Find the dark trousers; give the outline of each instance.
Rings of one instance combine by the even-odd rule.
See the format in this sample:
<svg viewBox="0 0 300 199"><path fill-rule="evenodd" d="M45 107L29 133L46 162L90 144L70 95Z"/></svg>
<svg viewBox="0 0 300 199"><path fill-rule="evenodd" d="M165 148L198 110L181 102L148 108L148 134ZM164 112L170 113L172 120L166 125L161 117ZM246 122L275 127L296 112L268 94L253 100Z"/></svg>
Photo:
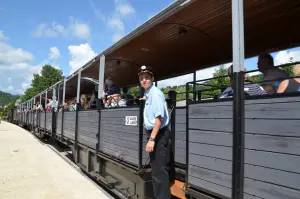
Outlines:
<svg viewBox="0 0 300 199"><path fill-rule="evenodd" d="M156 199L171 199L170 186L170 182L169 175L166 169L170 160L170 134L171 136L170 130L167 128L169 127L165 127L161 129L160 128L159 132L156 137L155 142L154 151L150 153L149 152L150 160L150 164L152 171L151 170L152 177L152 181L153 185L154 195ZM151 131L150 131L146 130L147 133L150 138Z"/></svg>

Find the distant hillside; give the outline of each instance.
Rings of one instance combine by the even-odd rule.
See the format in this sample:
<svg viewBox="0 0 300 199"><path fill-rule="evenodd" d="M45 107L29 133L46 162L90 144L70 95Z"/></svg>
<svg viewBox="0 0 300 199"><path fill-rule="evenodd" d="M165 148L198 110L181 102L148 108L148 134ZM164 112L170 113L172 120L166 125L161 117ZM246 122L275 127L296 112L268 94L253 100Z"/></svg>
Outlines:
<svg viewBox="0 0 300 199"><path fill-rule="evenodd" d="M12 95L11 94L0 91L0 106L4 106L11 102L15 100L18 96Z"/></svg>

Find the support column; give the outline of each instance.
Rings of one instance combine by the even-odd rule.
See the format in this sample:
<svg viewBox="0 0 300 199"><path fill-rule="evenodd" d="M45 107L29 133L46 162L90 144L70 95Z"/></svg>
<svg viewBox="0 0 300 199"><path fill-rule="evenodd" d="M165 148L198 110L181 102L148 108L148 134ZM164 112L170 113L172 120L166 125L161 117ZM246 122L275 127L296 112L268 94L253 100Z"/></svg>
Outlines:
<svg viewBox="0 0 300 199"><path fill-rule="evenodd" d="M96 145L96 153L100 152L99 151L100 143L100 137L101 119L101 108L102 110L101 104L102 104L101 102L103 95L104 80L105 70L105 57L102 53L100 56L99 71L99 81L98 88L97 105L99 117L98 118L98 130L97 139L98 141Z"/></svg>
<svg viewBox="0 0 300 199"><path fill-rule="evenodd" d="M234 91L233 110L233 147L232 160L233 158L232 167L232 199L243 199L244 185L244 142L245 122L244 118L245 114L244 105L244 45L244 29L243 4L243 0L232 0L232 29L233 51L233 87Z"/></svg>
<svg viewBox="0 0 300 199"><path fill-rule="evenodd" d="M194 81L193 86L193 101L196 101L196 71L194 71L193 76L193 83Z"/></svg>
<svg viewBox="0 0 300 199"><path fill-rule="evenodd" d="M78 133L79 135L78 126L78 120L80 103L80 91L81 75L82 69L78 72L77 89L76 106L76 115L75 132L75 142L74 146L75 156L75 162L77 163L79 162L79 158L78 143Z"/></svg>

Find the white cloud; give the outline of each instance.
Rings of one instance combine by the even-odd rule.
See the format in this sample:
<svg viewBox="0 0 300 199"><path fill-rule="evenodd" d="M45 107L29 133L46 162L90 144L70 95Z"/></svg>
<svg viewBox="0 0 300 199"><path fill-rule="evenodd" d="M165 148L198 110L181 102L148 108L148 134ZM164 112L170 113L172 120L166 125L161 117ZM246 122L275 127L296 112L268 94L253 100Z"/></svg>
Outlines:
<svg viewBox="0 0 300 199"><path fill-rule="evenodd" d="M0 30L0 41L4 41L9 39L9 38L5 36L3 31Z"/></svg>
<svg viewBox="0 0 300 199"><path fill-rule="evenodd" d="M50 47L49 52L50 50L48 58L50 60L56 60L60 58L61 57L59 49L56 47Z"/></svg>
<svg viewBox="0 0 300 199"><path fill-rule="evenodd" d="M64 37L73 36L80 39L88 39L90 36L90 29L89 25L76 19L72 17L69 17L69 21L67 25L65 25L65 26L55 22L53 22L50 24L46 24L44 23L38 24L33 34L36 37L55 37L62 36Z"/></svg>
<svg viewBox="0 0 300 199"><path fill-rule="evenodd" d="M59 66L52 64L50 58L56 58L60 55L59 50L55 47L51 47L49 51L49 59L44 60L43 62L37 65L33 65L31 62L34 60L34 56L30 53L20 48L16 48L10 45L9 43L0 41L0 72L1 76L6 78L0 78L0 90L6 92L14 94L23 94L25 90L29 87L33 78L33 74L40 74L43 64L49 64L54 65L57 69Z"/></svg>
<svg viewBox="0 0 300 199"><path fill-rule="evenodd" d="M97 8L94 4L92 0L89 0L89 3L97 19L101 21L104 21L106 18L103 13L102 13L100 9Z"/></svg>
<svg viewBox="0 0 300 199"><path fill-rule="evenodd" d="M33 59L33 55L30 53L23 50L19 48L14 48L8 44L0 41L0 69L9 70L18 69L22 69L27 67L27 63L32 61Z"/></svg>
<svg viewBox="0 0 300 199"><path fill-rule="evenodd" d="M292 62L296 62L300 61L300 51L298 50L294 51L290 51L284 50L286 51L281 51L276 54L274 58L274 65L279 65L288 63L292 61Z"/></svg>
<svg viewBox="0 0 300 199"><path fill-rule="evenodd" d="M116 17L115 18L111 18L108 20L108 24L109 28L113 29L117 29L121 31L124 31L125 27L124 29L124 24L122 20L120 18Z"/></svg>
<svg viewBox="0 0 300 199"><path fill-rule="evenodd" d="M115 0L115 8L118 13L123 16L127 16L135 13L135 10L129 2L125 0Z"/></svg>
<svg viewBox="0 0 300 199"><path fill-rule="evenodd" d="M125 30L124 23L120 18L116 17L112 18L110 18L107 23L108 23L108 27L112 30L113 34L112 35L112 42L114 43L116 42L125 36Z"/></svg>
<svg viewBox="0 0 300 199"><path fill-rule="evenodd" d="M33 34L37 37L56 37L64 31L64 27L60 25L53 22L52 25L48 25L43 23L42 24L38 24ZM57 25L60 28L58 29L57 30Z"/></svg>
<svg viewBox="0 0 300 199"><path fill-rule="evenodd" d="M71 68L70 74L71 74L81 67L96 56L97 55L92 49L88 43L84 43L86 44L81 44L77 46L74 45L68 46L69 52L72 58L71 59L69 62L69 64Z"/></svg>
<svg viewBox="0 0 300 199"><path fill-rule="evenodd" d="M74 36L80 39L88 39L90 36L90 29L89 25L84 23L77 20L72 17L69 17L70 22L69 29L70 31L73 35Z"/></svg>
<svg viewBox="0 0 300 199"><path fill-rule="evenodd" d="M31 62L34 58L32 54L24 50L19 48L15 48L8 44L9 43L0 42L0 71L1 77L6 77L4 78L0 78L0 90L14 94L16 94L19 92L24 92L24 88L23 84L28 82L29 77L32 77L32 75L29 71L29 70L31 66Z"/></svg>

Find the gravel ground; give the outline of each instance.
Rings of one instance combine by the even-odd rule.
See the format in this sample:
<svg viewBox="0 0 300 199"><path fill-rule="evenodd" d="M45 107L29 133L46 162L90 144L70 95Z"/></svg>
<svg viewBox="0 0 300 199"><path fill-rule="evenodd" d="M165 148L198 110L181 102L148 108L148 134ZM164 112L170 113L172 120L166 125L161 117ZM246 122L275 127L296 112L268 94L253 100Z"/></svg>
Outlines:
<svg viewBox="0 0 300 199"><path fill-rule="evenodd" d="M79 172L74 167L69 164L56 153L47 145L42 143L27 131L15 125L2 121L0 125L0 199L83 199L100 199L113 198L97 185Z"/></svg>

